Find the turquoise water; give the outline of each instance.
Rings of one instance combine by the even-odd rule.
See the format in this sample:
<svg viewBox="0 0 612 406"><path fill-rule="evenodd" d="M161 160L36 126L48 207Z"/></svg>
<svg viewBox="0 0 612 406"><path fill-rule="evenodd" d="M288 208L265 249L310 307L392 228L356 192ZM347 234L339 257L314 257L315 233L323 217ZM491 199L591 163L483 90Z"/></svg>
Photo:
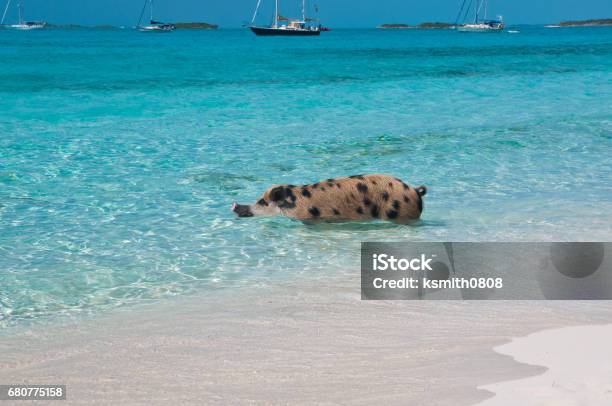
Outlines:
<svg viewBox="0 0 612 406"><path fill-rule="evenodd" d="M93 313L117 306L223 287L265 285L303 275L311 279L358 272L359 241L456 240L526 241L535 240L610 240L612 229L612 28L551 29L519 26L520 34L461 34L450 31L335 30L316 38L257 38L245 30L179 31L166 35L150 35L127 31L82 30L0 31L0 325L67 314ZM390 173L412 183L429 185L423 220L413 227L384 224L308 226L285 219L236 219L228 209L233 201L251 202L271 184L285 182L299 184L326 178L369 172Z"/></svg>

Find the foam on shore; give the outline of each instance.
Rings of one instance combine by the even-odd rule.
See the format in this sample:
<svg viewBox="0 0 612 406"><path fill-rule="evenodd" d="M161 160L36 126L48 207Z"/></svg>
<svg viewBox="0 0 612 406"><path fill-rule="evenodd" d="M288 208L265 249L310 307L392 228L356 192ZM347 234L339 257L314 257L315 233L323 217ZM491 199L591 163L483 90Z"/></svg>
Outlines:
<svg viewBox="0 0 612 406"><path fill-rule="evenodd" d="M511 356L518 362L531 365L539 365L549 368L543 374L524 379L493 384L479 387L482 389L494 392L495 396L479 404L479 406L503 406L507 405L540 406L566 406L575 405L606 406L612 404L612 365L609 361L612 357L612 325L600 325L598 326L578 326L537 332L526 337L518 338L509 343L496 348L496 352Z"/></svg>

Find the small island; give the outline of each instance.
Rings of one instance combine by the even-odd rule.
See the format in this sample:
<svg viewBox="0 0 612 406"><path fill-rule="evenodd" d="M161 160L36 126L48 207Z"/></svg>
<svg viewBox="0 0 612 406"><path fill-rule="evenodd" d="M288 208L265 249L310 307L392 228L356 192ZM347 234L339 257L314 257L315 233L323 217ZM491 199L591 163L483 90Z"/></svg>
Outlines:
<svg viewBox="0 0 612 406"><path fill-rule="evenodd" d="M376 27L379 29L414 29L417 27L415 26L404 24L382 24Z"/></svg>
<svg viewBox="0 0 612 406"><path fill-rule="evenodd" d="M173 23L173 24L176 28L177 29L202 29L204 30L217 29L219 25L202 22L179 22L177 23Z"/></svg>
<svg viewBox="0 0 612 406"><path fill-rule="evenodd" d="M60 24L48 23L48 22L45 24L45 28L70 29L82 29L91 28L86 26L75 24Z"/></svg>
<svg viewBox="0 0 612 406"><path fill-rule="evenodd" d="M417 28L422 29L451 29L455 28L455 25L450 23L438 22L425 22L418 25Z"/></svg>
<svg viewBox="0 0 612 406"><path fill-rule="evenodd" d="M456 26L454 24L439 22L424 22L417 25L399 24L401 23L395 24L382 24L376 27L379 29L452 29Z"/></svg>
<svg viewBox="0 0 612 406"><path fill-rule="evenodd" d="M106 24L101 24L103 25L96 25L88 28L90 28L102 30L111 30L122 29L122 27Z"/></svg>
<svg viewBox="0 0 612 406"><path fill-rule="evenodd" d="M557 24L562 27L569 27L592 26L612 26L612 19L591 19L589 20L566 21L564 21Z"/></svg>

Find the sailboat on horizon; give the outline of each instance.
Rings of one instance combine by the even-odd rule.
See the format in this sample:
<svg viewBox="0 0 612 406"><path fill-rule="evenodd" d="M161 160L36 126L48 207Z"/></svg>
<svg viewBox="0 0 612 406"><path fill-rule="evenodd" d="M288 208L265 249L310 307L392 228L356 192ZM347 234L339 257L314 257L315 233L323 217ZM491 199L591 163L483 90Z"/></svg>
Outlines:
<svg viewBox="0 0 612 406"><path fill-rule="evenodd" d="M144 32L169 32L174 31L176 27L172 24L162 22L154 20L153 11L153 0L145 0L138 23L136 27L139 31ZM147 25L141 25L142 18L146 10L147 4L149 4L150 15L149 24Z"/></svg>
<svg viewBox="0 0 612 406"><path fill-rule="evenodd" d="M318 23L318 19L315 19L306 17L305 0L301 1L301 19L289 18L283 16L279 14L279 0L275 0L274 18L271 26L258 26L254 24L262 1L258 0L256 8L249 27L255 35L262 36L319 36L321 31L327 30L322 28L320 24L313 25L312 23ZM286 24L282 23L286 20Z"/></svg>
<svg viewBox="0 0 612 406"><path fill-rule="evenodd" d="M457 23L465 8L465 14L463 20L465 21L470 10L470 6L474 3L474 19L472 23L469 23L457 25L457 30L460 32L501 32L505 27L502 16L499 16L495 19L487 19L488 5L488 0L475 0L477 1L470 0L468 6L465 7L467 0L463 0L461 7L457 16Z"/></svg>
<svg viewBox="0 0 612 406"><path fill-rule="evenodd" d="M23 17L22 8L22 3L20 2L17 3L18 15L18 23L10 25L4 25L4 21L10 6L12 0L8 0L2 18L0 22L0 26L4 28L14 29L21 30L28 30L41 29L45 27L46 23L39 21L24 21Z"/></svg>

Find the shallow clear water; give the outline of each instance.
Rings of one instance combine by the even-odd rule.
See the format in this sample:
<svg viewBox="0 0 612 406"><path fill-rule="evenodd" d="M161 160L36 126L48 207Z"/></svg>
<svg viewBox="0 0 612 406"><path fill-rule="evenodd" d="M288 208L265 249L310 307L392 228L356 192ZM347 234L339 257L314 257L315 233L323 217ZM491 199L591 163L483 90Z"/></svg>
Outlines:
<svg viewBox="0 0 612 406"><path fill-rule="evenodd" d="M302 273L314 278L358 272L359 242L365 240L610 240L612 228L612 28L549 29L521 26L518 34L461 34L450 31L333 31L316 38L257 38L244 30L178 31L168 35L150 35L128 31L80 30L0 31L0 325L66 313L93 312L114 306L221 287L270 283ZM229 209L232 201L251 202L272 183L301 184L331 177L371 172L387 173L429 188L423 220L414 226L344 224L310 227L285 219L235 219Z"/></svg>

